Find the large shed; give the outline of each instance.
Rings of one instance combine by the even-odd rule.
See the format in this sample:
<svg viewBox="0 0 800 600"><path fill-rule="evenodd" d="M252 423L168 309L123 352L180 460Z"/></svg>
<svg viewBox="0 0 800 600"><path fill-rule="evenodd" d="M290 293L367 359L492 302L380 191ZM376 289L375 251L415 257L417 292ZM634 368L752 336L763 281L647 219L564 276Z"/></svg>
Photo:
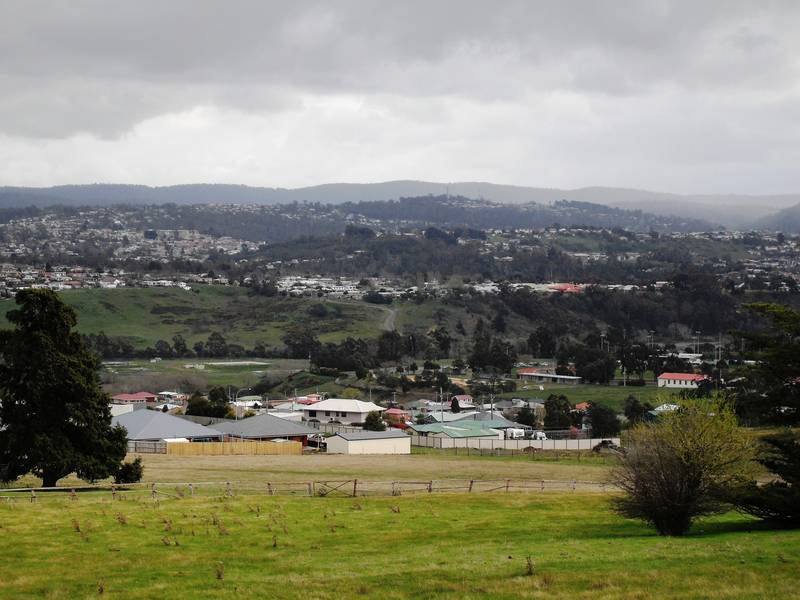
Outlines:
<svg viewBox="0 0 800 600"><path fill-rule="evenodd" d="M342 454L411 454L411 438L401 430L395 429L388 429L384 431L366 431L345 433L341 432L327 438L327 452Z"/></svg>

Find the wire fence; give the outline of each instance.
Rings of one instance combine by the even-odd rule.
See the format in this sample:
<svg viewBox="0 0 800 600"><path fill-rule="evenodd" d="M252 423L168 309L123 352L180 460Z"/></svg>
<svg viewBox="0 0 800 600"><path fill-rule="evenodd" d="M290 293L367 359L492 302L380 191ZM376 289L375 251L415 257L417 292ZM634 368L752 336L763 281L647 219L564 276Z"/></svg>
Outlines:
<svg viewBox="0 0 800 600"><path fill-rule="evenodd" d="M116 500L149 498L156 501L200 497L269 496L328 497L398 496L441 493L499 493L521 492L532 493L557 492L601 492L614 490L614 486L607 482L578 480L484 479L406 480L375 480L345 479L341 480L205 482L157 483L146 483L111 485L89 485L77 487L27 488L10 488L0 489L0 502L12 503L23 502L35 503L55 499L78 501L91 498Z"/></svg>

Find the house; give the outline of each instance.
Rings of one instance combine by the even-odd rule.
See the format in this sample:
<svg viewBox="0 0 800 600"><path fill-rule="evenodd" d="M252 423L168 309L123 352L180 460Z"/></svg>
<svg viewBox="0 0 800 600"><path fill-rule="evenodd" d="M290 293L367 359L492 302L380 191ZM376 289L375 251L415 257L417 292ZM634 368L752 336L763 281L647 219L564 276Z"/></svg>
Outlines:
<svg viewBox="0 0 800 600"><path fill-rule="evenodd" d="M133 393L123 393L112 396L112 401L119 403L135 403L140 402L151 403L155 403L158 397L157 394L144 391Z"/></svg>
<svg viewBox="0 0 800 600"><path fill-rule="evenodd" d="M398 408L391 408L386 410L383 414L384 419L393 427L403 429L407 428L406 423L411 421L412 417L410 413Z"/></svg>
<svg viewBox="0 0 800 600"><path fill-rule="evenodd" d="M679 373L673 373L665 372L658 376L658 387L692 389L696 389L702 381L708 380L707 376L699 374Z"/></svg>
<svg viewBox="0 0 800 600"><path fill-rule="evenodd" d="M126 429L128 441L220 441L223 437L223 433L214 429L160 411L150 410L136 410L112 418L112 426L121 425Z"/></svg>
<svg viewBox="0 0 800 600"><path fill-rule="evenodd" d="M316 421L322 423L335 422L345 424L362 424L370 412L382 412L386 409L372 402L350 399L331 398L311 405L303 406L302 410L306 421Z"/></svg>
<svg viewBox="0 0 800 600"><path fill-rule="evenodd" d="M285 439L301 442L305 446L308 440L308 436L318 434L319 431L302 424L278 417L271 414L266 413L243 419L216 424L215 429L225 434L225 439L260 440Z"/></svg>
<svg viewBox="0 0 800 600"><path fill-rule="evenodd" d="M517 369L517 378L525 381L529 381L541 383L547 383L570 384L575 385L582 382L582 378L578 376L568 375L561 375L531 367Z"/></svg>
<svg viewBox="0 0 800 600"><path fill-rule="evenodd" d="M341 454L411 454L411 437L398 429L390 428L385 431L369 431L346 433L341 432L327 438L327 452Z"/></svg>
<svg viewBox="0 0 800 600"><path fill-rule="evenodd" d="M504 439L504 435L502 431L484 426L481 421L462 420L460 421L445 423L436 423L421 425L416 425L409 426L413 431L421 436L430 437L463 438L484 439L493 439L500 440Z"/></svg>

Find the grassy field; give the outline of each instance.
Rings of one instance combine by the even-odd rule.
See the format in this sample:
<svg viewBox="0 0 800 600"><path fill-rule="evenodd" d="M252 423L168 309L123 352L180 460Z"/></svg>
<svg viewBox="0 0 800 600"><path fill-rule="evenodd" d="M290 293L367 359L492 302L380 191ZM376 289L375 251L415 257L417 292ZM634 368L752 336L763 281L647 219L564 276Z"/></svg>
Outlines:
<svg viewBox="0 0 800 600"><path fill-rule="evenodd" d="M608 386L589 384L571 385L543 384L544 391L539 390L539 384L529 383L526 390L521 384L516 391L502 394L499 397L520 398L540 398L545 399L551 394L564 394L572 404L583 402L593 402L611 407L616 410L621 411L626 398L631 395L635 396L641 401L650 402L654 407L662 403L672 402L675 398L672 392L656 386L631 387L623 386Z"/></svg>
<svg viewBox="0 0 800 600"><path fill-rule="evenodd" d="M295 372L308 367L308 360L292 359L197 359L187 358L178 360L164 360L156 362L140 360L110 361L104 365L101 374L107 389L112 392L157 388L151 391L157 392L164 389L206 389L211 386L219 385L223 386L248 387L258 382L264 374L276 377L286 377ZM203 369L197 369L193 365L202 365Z"/></svg>
<svg viewBox="0 0 800 600"><path fill-rule="evenodd" d="M174 498L155 503L140 496L117 500L83 497L77 501L43 497L36 505L23 501L0 504L0 557L0 593L3 598L255 598L565 598L796 598L800 557L800 531L770 531L743 515L729 514L700 522L686 538L660 539L649 528L610 513L606 494L509 494L502 493L404 496L393 498L298 498L254 496ZM533 574L527 575L530 556Z"/></svg>
<svg viewBox="0 0 800 600"><path fill-rule="evenodd" d="M268 345L281 345L281 338L288 328L299 324L312 325L321 341L337 341L346 337L375 337L380 333L386 312L364 303L329 302L295 298L269 298L249 295L245 288L199 285L191 292L173 288L149 289L138 288L122 289L90 289L61 292L61 297L78 312L78 330L84 333L97 333L104 331L107 335L126 337L138 348L154 345L159 338L170 342L174 335L181 334L189 344L206 339L213 330L222 333L229 343L237 343L251 348L259 340ZM9 326L4 314L15 306L11 300L0 304L0 329ZM307 312L314 304L323 304L329 310L325 317L313 317Z"/></svg>
<svg viewBox="0 0 800 600"><path fill-rule="evenodd" d="M179 456L152 454L141 455L144 465L144 481L159 483L285 481L306 481L324 479L359 479L376 481L450 479L516 479L605 482L614 461L595 457L569 458L532 457L456 456L450 452L415 448L415 454L402 456L391 455L363 456L331 455L277 456ZM31 476L15 482L14 487L37 487L41 482ZM60 486L68 487L82 484L79 480L69 477L59 482Z"/></svg>

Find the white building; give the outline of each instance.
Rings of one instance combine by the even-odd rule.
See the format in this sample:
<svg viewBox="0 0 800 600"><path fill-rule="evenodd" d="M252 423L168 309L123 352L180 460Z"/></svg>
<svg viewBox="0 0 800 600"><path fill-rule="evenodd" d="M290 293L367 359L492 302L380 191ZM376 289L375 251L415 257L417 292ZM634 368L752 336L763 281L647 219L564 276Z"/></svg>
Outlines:
<svg viewBox="0 0 800 600"><path fill-rule="evenodd" d="M336 422L344 424L362 424L369 412L382 412L386 409L372 402L367 402L359 400L333 398L302 407L305 420L310 421L316 420L321 423Z"/></svg>
<svg viewBox="0 0 800 600"><path fill-rule="evenodd" d="M411 437L398 429L388 429L384 431L368 431L348 433L339 433L326 439L328 453L347 454L411 454Z"/></svg>
<svg viewBox="0 0 800 600"><path fill-rule="evenodd" d="M682 373L662 373L658 378L658 387L689 389L694 389L698 388L699 384L707 379L706 375Z"/></svg>

